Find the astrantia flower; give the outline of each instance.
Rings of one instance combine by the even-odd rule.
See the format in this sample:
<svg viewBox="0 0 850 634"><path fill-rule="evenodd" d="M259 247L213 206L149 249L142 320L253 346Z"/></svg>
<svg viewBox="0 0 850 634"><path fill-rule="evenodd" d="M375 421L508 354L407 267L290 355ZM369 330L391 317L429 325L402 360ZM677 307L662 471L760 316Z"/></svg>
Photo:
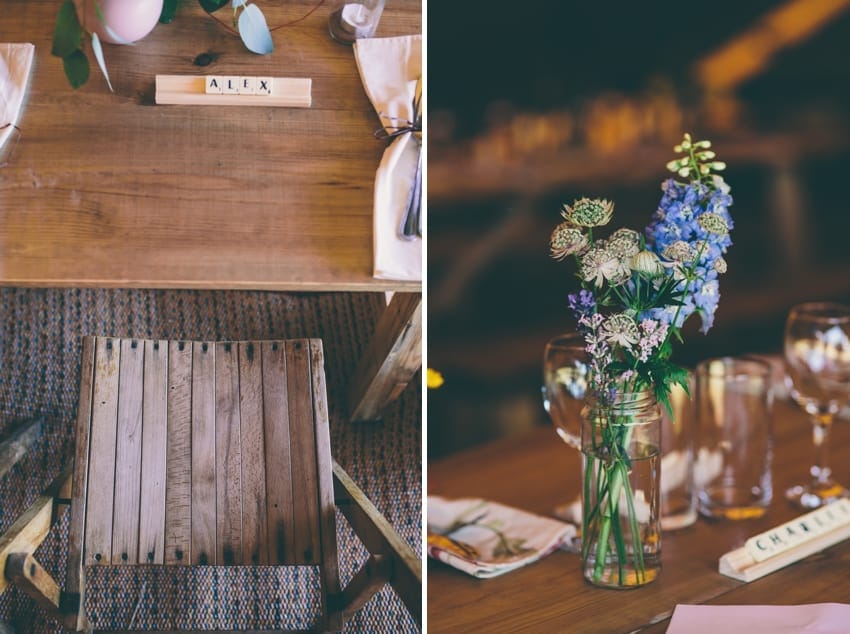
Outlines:
<svg viewBox="0 0 850 634"><path fill-rule="evenodd" d="M632 257L630 261L630 265L633 271L640 273L648 277L655 277L663 274L663 268L657 255L650 251L645 250L639 252Z"/></svg>
<svg viewBox="0 0 850 634"><path fill-rule="evenodd" d="M605 280L614 281L623 281L624 271L627 276L629 271L615 254L606 248L594 247L582 256L580 266L580 275L585 282L593 282L596 287L602 286Z"/></svg>
<svg viewBox="0 0 850 634"><path fill-rule="evenodd" d="M610 316L604 321L600 329L600 333L605 340L612 344L617 344L625 348L629 348L638 343L640 337L640 333L637 325L632 317L624 313L619 313Z"/></svg>
<svg viewBox="0 0 850 634"><path fill-rule="evenodd" d="M571 225L567 222L563 222L557 226L551 235L550 240L550 252L552 257L557 260L562 260L570 255L583 252L587 246L588 242L587 237L583 234L581 230Z"/></svg>
<svg viewBox="0 0 850 634"><path fill-rule="evenodd" d="M663 257L671 261L689 264L693 262L697 255L696 251L690 244L682 240L678 240L665 248L662 253Z"/></svg>
<svg viewBox="0 0 850 634"><path fill-rule="evenodd" d="M610 240L616 240L623 239L627 240L635 245L640 245L640 235L637 231L624 227L618 229L611 235Z"/></svg>
<svg viewBox="0 0 850 634"><path fill-rule="evenodd" d="M722 236L728 234L729 229L724 218L718 214L708 212L700 215L697 219L699 226L706 231L710 233L720 235Z"/></svg>
<svg viewBox="0 0 850 634"><path fill-rule="evenodd" d="M718 257L713 263L714 270L721 274L727 273L727 264L724 258Z"/></svg>
<svg viewBox="0 0 850 634"><path fill-rule="evenodd" d="M639 242L627 236L621 235L619 236L613 236L608 241L607 248L623 260L627 260L638 253L639 249Z"/></svg>
<svg viewBox="0 0 850 634"><path fill-rule="evenodd" d="M593 227L606 225L610 220L612 216L614 208L614 204L608 200L602 199L594 199L582 198L574 202L573 207L565 204L562 215L570 224L581 227Z"/></svg>

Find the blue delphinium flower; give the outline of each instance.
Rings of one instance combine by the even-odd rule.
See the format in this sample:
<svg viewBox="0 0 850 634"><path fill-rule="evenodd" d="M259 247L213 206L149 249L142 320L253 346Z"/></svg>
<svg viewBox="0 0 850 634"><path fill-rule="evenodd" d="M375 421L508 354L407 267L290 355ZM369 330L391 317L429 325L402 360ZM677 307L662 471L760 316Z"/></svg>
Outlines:
<svg viewBox="0 0 850 634"><path fill-rule="evenodd" d="M681 307L670 306L646 311L645 316L680 328L690 315L697 311L700 315L704 334L711 328L719 299L718 272L724 272L726 265L722 258L732 243L729 233L734 224L727 208L733 203L728 187L719 176L715 176L711 185L699 181L683 184L670 179L662 184L663 194L658 208L645 232L647 247L664 260L664 250L678 241L686 241L697 255L696 262L685 263L692 274L684 277L681 263L666 262L668 274L681 276L682 280L676 289L684 293Z"/></svg>

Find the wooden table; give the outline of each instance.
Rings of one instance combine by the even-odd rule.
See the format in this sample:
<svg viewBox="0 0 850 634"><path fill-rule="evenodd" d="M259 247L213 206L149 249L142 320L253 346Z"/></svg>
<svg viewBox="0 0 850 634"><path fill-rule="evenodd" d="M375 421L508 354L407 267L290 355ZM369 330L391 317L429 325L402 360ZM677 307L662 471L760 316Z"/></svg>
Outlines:
<svg viewBox="0 0 850 634"><path fill-rule="evenodd" d="M33 42L37 51L28 96L19 124L22 134L7 167L0 169L0 284L22 286L253 289L299 291L402 291L396 309L405 324L419 311L420 282L377 280L372 277L372 211L374 176L386 143L372 136L381 125L362 87L351 47L333 42L326 24L334 3L326 0L302 22L273 31L276 50L270 57L248 53L240 39L202 12L197 2L181 2L173 24L160 25L135 46L105 46L105 55L115 93L110 93L86 44L93 71L85 87L72 91L64 77L61 60L49 55L58 4L55 0L6 0L0 30L0 42ZM312 108L233 107L153 105L156 74L201 75L209 74L312 78ZM421 33L421 1L395 0L385 9L376 36ZM300 18L316 5L316 0L264 1L260 2L271 27ZM382 337L399 346L397 332ZM229 9L220 10L220 18L228 22ZM372 356L388 358L383 349Z"/></svg>
<svg viewBox="0 0 850 634"><path fill-rule="evenodd" d="M774 499L767 514L759 520L728 522L699 520L689 528L663 533L663 570L657 581L643 588L629 591L601 590L583 581L578 555L559 551L528 567L491 580L477 580L437 561L428 560L428 632L501 632L524 631L553 632L664 632L676 603L755 604L850 603L850 542L844 542L748 585L717 573L718 557L743 544L746 538L801 514L784 501L783 489L806 478L813 452L808 420L792 403L777 401L774 422ZM579 494L580 467L578 453L565 447L550 428L543 428L454 455L429 465L429 493L453 497L484 497L542 514L550 514L554 506ZM850 423L838 422L831 442L833 470L840 481L850 484Z"/></svg>

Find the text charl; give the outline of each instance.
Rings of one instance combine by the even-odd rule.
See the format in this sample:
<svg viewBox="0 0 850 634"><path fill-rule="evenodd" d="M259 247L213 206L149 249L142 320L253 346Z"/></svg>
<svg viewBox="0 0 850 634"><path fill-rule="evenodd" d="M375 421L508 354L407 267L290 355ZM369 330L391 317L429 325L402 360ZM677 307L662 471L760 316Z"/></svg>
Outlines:
<svg viewBox="0 0 850 634"><path fill-rule="evenodd" d="M779 553L783 552L842 526L850 525L850 500L840 499L834 503L818 509L779 526L748 539L745 545L747 552L758 562L763 561Z"/></svg>
<svg viewBox="0 0 850 634"><path fill-rule="evenodd" d="M205 79L205 90L206 94L228 94L251 95L271 95L273 91L273 78L269 77L235 76L217 76L207 76Z"/></svg>

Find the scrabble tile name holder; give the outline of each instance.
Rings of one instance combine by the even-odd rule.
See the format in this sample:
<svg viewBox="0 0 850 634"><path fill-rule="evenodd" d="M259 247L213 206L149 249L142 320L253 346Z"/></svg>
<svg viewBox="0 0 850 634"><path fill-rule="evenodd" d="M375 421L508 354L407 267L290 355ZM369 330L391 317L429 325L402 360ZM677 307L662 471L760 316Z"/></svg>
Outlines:
<svg viewBox="0 0 850 634"><path fill-rule="evenodd" d="M835 544L850 537L850 500L841 499L748 539L743 547L728 552L719 559L719 572L727 576L747 582L755 580Z"/></svg>
<svg viewBox="0 0 850 634"><path fill-rule="evenodd" d="M217 75L202 76L182 75L156 75L156 91L155 100L157 104L196 105L270 106L279 107L310 107L312 82L311 78L285 78Z"/></svg>

